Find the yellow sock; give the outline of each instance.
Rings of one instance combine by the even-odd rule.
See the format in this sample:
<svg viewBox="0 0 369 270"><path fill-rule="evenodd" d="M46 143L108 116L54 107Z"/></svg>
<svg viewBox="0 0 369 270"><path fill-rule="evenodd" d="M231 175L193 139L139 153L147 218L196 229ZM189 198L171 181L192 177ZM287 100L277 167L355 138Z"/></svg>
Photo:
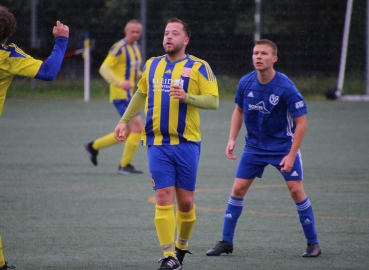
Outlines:
<svg viewBox="0 0 369 270"><path fill-rule="evenodd" d="M0 237L0 268L4 266L5 265L5 261L2 250L2 244L1 235Z"/></svg>
<svg viewBox="0 0 369 270"><path fill-rule="evenodd" d="M176 225L174 211L174 203L166 206L162 206L156 205L155 219L154 220L159 242L163 250L164 256L171 256L175 258L175 245L174 241L175 235L175 229Z"/></svg>
<svg viewBox="0 0 369 270"><path fill-rule="evenodd" d="M116 140L114 136L114 132L113 132L106 135L95 140L94 141L92 146L95 150L99 150L103 148L107 147L120 143L120 142Z"/></svg>
<svg viewBox="0 0 369 270"><path fill-rule="evenodd" d="M131 163L139 145L141 140L141 134L139 133L130 133L127 138L125 142L124 149L120 165L122 167L124 167Z"/></svg>
<svg viewBox="0 0 369 270"><path fill-rule="evenodd" d="M193 208L191 211L187 212L182 212L177 209L176 215L177 231L178 231L177 236L176 244L177 248L184 250L186 250L188 246L188 242L192 234L196 219L195 206L195 204Z"/></svg>

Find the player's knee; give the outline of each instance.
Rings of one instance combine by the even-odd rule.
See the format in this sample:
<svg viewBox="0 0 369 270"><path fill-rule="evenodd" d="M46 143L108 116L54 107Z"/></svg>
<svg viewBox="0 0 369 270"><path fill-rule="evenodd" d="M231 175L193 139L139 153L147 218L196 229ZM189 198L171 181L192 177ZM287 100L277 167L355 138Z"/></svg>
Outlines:
<svg viewBox="0 0 369 270"><path fill-rule="evenodd" d="M194 206L193 201L189 200L184 200L186 201L180 200L182 201L177 201L178 205L178 209L183 212L190 212L193 208Z"/></svg>
<svg viewBox="0 0 369 270"><path fill-rule="evenodd" d="M302 189L296 188L291 188L290 191L291 196L294 201L297 202L301 201L306 197L304 191Z"/></svg>
<svg viewBox="0 0 369 270"><path fill-rule="evenodd" d="M243 185L242 185L235 183L233 187L232 194L233 197L239 198L243 198L247 190L247 186Z"/></svg>

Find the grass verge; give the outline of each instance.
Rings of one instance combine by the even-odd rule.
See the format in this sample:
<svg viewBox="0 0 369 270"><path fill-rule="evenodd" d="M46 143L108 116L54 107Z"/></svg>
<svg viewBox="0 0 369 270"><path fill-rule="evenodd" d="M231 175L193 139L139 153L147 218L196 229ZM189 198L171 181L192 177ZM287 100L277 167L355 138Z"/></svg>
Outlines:
<svg viewBox="0 0 369 270"><path fill-rule="evenodd" d="M34 87L32 90L32 80L23 78L15 78L8 90L7 98L14 98L23 97L29 98L33 97L38 98L84 98L84 84L83 79L67 80L57 80L53 82L47 82L36 80L34 80ZM327 89L335 88L337 83L336 77L324 77L314 76L306 77L300 76L302 77L290 77L306 100L321 100L325 99L325 93ZM240 78L234 77L230 77L226 75L217 76L219 91L221 98L233 99ZM345 79L344 93L353 95L365 93L365 80L356 76L352 76ZM93 99L109 97L109 87L107 83L101 79L95 79L90 82L90 97Z"/></svg>

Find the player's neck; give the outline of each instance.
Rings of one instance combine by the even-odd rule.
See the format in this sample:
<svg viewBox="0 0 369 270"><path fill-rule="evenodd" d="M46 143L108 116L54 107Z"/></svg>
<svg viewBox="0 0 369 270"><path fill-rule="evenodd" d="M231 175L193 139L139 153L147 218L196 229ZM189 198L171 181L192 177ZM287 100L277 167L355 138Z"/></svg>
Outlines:
<svg viewBox="0 0 369 270"><path fill-rule="evenodd" d="M127 39L126 37L125 40L129 45L133 45L135 42Z"/></svg>
<svg viewBox="0 0 369 270"><path fill-rule="evenodd" d="M182 59L186 57L186 54L182 51L179 52L175 54L167 54L168 60L171 62L175 62Z"/></svg>
<svg viewBox="0 0 369 270"><path fill-rule="evenodd" d="M262 84L266 84L270 82L274 77L276 73L276 71L272 68L264 70L258 70L257 73L258 77L258 81Z"/></svg>

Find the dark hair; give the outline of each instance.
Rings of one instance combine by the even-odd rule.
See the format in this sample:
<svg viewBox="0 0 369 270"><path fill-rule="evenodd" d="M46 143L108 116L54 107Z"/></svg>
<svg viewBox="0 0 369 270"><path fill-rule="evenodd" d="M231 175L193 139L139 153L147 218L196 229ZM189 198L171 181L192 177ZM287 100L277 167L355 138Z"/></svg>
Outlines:
<svg viewBox="0 0 369 270"><path fill-rule="evenodd" d="M6 40L15 30L16 26L16 22L15 18L11 12L9 11L7 7L1 6L0 7L0 41L2 42Z"/></svg>
<svg viewBox="0 0 369 270"><path fill-rule="evenodd" d="M266 39L260 39L262 40L255 41L255 45L267 45L271 47L274 55L277 55L278 49L275 43L270 40Z"/></svg>
<svg viewBox="0 0 369 270"><path fill-rule="evenodd" d="M191 35L191 31L188 25L188 24L181 20L175 17L170 18L167 22L167 24L172 23L179 23L183 25L183 28L188 38L189 36L189 39Z"/></svg>

